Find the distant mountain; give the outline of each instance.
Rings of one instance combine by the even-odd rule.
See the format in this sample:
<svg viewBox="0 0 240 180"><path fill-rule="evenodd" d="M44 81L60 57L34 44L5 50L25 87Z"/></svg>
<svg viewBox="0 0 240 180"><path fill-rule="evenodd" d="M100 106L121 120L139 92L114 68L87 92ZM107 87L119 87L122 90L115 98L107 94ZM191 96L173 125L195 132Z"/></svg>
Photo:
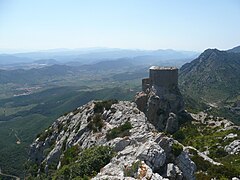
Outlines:
<svg viewBox="0 0 240 180"><path fill-rule="evenodd" d="M191 62L186 64L181 67L180 72L179 79L181 88L184 94L188 94L196 99L211 103L219 103L228 101L233 100L239 95L240 89L240 54L236 53L232 53L228 51L220 51L216 49L207 49L197 58Z"/></svg>
<svg viewBox="0 0 240 180"><path fill-rule="evenodd" d="M0 70L0 84L10 83L25 84L37 84L43 82L49 82L54 79L57 79L62 78L67 75L75 73L77 70L76 68L63 65L51 65L53 66L49 66L41 68L34 68L26 70L22 69L8 70Z"/></svg>
<svg viewBox="0 0 240 180"><path fill-rule="evenodd" d="M0 65L5 64L21 63L25 62L26 63L33 62L34 60L28 57L20 57L13 55L4 54L0 54Z"/></svg>
<svg viewBox="0 0 240 180"><path fill-rule="evenodd" d="M59 62L54 59L42 59L35 61L32 63L41 64L50 65L59 64Z"/></svg>
<svg viewBox="0 0 240 180"><path fill-rule="evenodd" d="M141 70L154 64L165 66L180 66L186 62L190 62L190 59L162 59L155 56L138 56L140 57L126 58L122 58L110 60L102 59L97 62L93 63L84 64L80 62L71 62L63 64L58 61L54 59L44 59L38 60L28 63L20 63L14 64L2 65L0 71L0 84L12 83L19 84L30 84L32 85L40 83L48 82L65 81L67 77L73 80L77 79L83 74L86 76L91 76L100 75L101 77L112 78L117 81L130 80L138 78L142 78L146 75L146 71Z"/></svg>
<svg viewBox="0 0 240 180"><path fill-rule="evenodd" d="M227 51L229 52L238 53L240 53L240 46L238 46L231 49Z"/></svg>
<svg viewBox="0 0 240 180"><path fill-rule="evenodd" d="M131 59L125 58L121 58L123 59L119 59L110 61L104 60L106 61L101 61L96 63L83 65L78 68L82 70L94 71L98 71L107 70L107 71L112 70L112 71L124 69L128 69L134 66L133 62L131 62Z"/></svg>
<svg viewBox="0 0 240 180"><path fill-rule="evenodd" d="M177 51L168 49L166 50L144 50L128 49L106 48L87 48L83 49L61 49L42 51L37 52L19 53L18 53L10 55L15 57L22 58L27 58L36 60L43 59L54 59L60 62L73 62L73 61L82 63L87 64L104 60L109 60L125 58L148 57L152 57L159 60L180 59L184 59L195 58L198 54L197 52L187 51ZM15 60L14 63L16 62Z"/></svg>

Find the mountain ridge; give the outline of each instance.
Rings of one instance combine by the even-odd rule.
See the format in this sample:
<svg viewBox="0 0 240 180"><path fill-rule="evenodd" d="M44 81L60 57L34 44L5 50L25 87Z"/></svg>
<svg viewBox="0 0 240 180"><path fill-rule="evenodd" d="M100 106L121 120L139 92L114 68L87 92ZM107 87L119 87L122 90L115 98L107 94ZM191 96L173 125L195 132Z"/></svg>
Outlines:
<svg viewBox="0 0 240 180"><path fill-rule="evenodd" d="M205 99L209 99L209 101L216 102L220 103L220 102L225 100L235 93L236 95L240 88L238 85L240 82L240 74L239 70L240 66L240 54L236 53L230 53L227 51L220 51L216 49L207 49L197 58L191 62L184 65L180 68L180 72L179 77L180 81L180 85L184 92L185 90L187 94L192 95L199 98L200 96ZM221 93L222 97L218 98ZM195 91L195 93L192 92Z"/></svg>
<svg viewBox="0 0 240 180"><path fill-rule="evenodd" d="M240 53L240 46L237 46L233 48L226 51L236 53Z"/></svg>

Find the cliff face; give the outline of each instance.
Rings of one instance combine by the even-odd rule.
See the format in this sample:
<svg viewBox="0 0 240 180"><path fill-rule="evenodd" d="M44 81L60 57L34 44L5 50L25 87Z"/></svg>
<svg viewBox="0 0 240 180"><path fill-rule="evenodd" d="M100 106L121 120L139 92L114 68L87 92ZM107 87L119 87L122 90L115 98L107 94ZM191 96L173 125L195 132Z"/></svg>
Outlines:
<svg viewBox="0 0 240 180"><path fill-rule="evenodd" d="M94 179L123 179L126 177L148 179L161 179L165 178L176 179L194 179L194 173L196 169L194 162L190 159L186 149L176 141L157 131L153 125L148 121L144 113L139 111L135 103L122 101L109 104L105 102L91 102L60 118L39 137L35 141L31 146L30 156L30 160L34 165L38 167L35 175L41 176L43 174L54 177L54 172L59 171L63 168L63 164L68 165L65 160L68 150L76 146L80 149L79 156L81 156L82 151L91 147L102 146L110 146L115 153L114 157L104 166ZM70 163L78 163L78 160L76 160ZM56 178L63 177L56 174ZM69 175L68 178L73 178L74 176Z"/></svg>

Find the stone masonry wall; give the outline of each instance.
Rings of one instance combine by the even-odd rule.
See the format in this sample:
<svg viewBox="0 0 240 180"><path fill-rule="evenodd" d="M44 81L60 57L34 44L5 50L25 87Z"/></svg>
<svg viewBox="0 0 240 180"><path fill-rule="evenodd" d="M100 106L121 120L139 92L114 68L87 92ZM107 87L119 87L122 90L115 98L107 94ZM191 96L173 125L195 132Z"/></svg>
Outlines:
<svg viewBox="0 0 240 180"><path fill-rule="evenodd" d="M153 66L150 68L149 75L151 86L153 86L155 85L159 87L163 87L168 88L174 86L178 86L178 69L173 67L163 67Z"/></svg>

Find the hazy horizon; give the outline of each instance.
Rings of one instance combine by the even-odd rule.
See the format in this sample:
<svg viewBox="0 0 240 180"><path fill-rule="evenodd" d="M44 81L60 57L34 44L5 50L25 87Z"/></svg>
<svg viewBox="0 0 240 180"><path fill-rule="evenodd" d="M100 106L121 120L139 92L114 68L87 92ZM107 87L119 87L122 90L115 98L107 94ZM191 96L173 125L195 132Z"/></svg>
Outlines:
<svg viewBox="0 0 240 180"><path fill-rule="evenodd" d="M142 51L149 51L166 50L171 50L179 52L185 52L202 53L204 50L209 49L214 49L223 50L223 51L231 49L235 47L240 46L240 44L235 46L223 49L220 49L216 47L212 47L203 49L203 51L194 50L182 49L165 48L151 49L130 48L126 48L110 47L91 47L73 48L69 48L65 47L61 48L40 49L4 49L0 48L0 54L9 54L28 53L42 53L47 52L45 53L52 52L58 52L79 51L86 52L88 53L92 51L93 52L105 50L123 50Z"/></svg>
<svg viewBox="0 0 240 180"><path fill-rule="evenodd" d="M200 53L200 51L193 51L189 50L181 49L178 50L169 48L157 49L149 49L131 48L127 48L109 47L90 47L74 48L70 48L64 47L66 48L61 48L43 49L1 49L0 47L0 53L3 54L9 54L26 53L43 52L53 52L76 51L89 52L94 51L92 52L107 50L124 50L141 51L149 51L166 50L170 50L182 52L186 51L187 52L193 52Z"/></svg>
<svg viewBox="0 0 240 180"><path fill-rule="evenodd" d="M93 47L103 47L127 49L155 50L158 49L169 49L200 52L208 48L217 48L221 50L229 49L239 45L240 29L240 24L237 23L240 16L240 1L236 0L222 1L215 0L211 1L206 0L195 2L189 0L177 1L152 1L140 0L125 1L127 0L115 1L106 0L100 1L95 0L85 1L63 1L51 0L34 1L24 0L20 1L14 0L10 1L6 0L0 1L0 50L8 52L12 50L23 51L35 51L52 49L67 48L71 49Z"/></svg>

